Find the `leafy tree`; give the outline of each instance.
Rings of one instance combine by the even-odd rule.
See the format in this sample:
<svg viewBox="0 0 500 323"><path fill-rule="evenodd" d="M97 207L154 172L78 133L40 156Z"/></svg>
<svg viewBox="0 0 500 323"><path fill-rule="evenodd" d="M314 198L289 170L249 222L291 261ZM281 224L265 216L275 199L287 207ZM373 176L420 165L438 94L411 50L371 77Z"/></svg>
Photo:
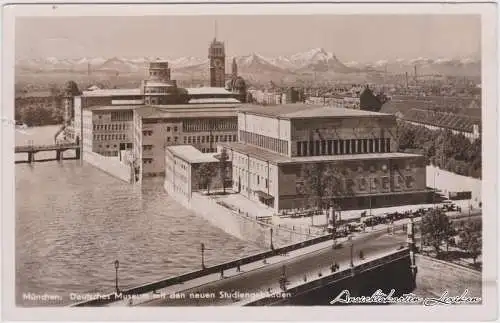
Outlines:
<svg viewBox="0 0 500 323"><path fill-rule="evenodd" d="M443 241L448 241L448 239L451 235L452 230L451 223L449 219L443 211L438 209L430 209L422 218L422 236L424 241L428 244L433 247L438 257L439 257L441 250L441 245Z"/></svg>
<svg viewBox="0 0 500 323"><path fill-rule="evenodd" d="M207 189L207 193L210 194L210 187L212 183L213 179L216 175L216 171L214 165L209 163L204 163L200 165L198 169L198 173L200 188L205 188Z"/></svg>
<svg viewBox="0 0 500 323"><path fill-rule="evenodd" d="M71 96L76 96L81 94L81 93L76 82L72 81L68 81L65 86L65 93Z"/></svg>
<svg viewBox="0 0 500 323"><path fill-rule="evenodd" d="M227 170L229 165L228 162L229 157L226 149L224 147L218 157L219 161L220 178L222 183L223 190L224 194L225 192L227 177Z"/></svg>
<svg viewBox="0 0 500 323"><path fill-rule="evenodd" d="M466 224L459 234L460 240L459 247L464 250L467 251L473 260L475 265L477 257L481 254L482 250L482 226L480 222L471 222Z"/></svg>
<svg viewBox="0 0 500 323"><path fill-rule="evenodd" d="M311 207L316 207L320 209L324 209L333 203L334 198L343 192L341 179L341 175L335 166L331 165L320 164L306 164L302 167L301 174L303 181L303 185L300 189L301 193L307 196L308 204Z"/></svg>

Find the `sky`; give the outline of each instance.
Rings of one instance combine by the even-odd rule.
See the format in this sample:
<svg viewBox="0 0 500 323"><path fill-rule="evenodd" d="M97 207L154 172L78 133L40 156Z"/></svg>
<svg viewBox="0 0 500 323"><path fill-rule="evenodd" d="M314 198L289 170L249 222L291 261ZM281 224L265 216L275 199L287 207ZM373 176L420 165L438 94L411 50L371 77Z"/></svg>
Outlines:
<svg viewBox="0 0 500 323"><path fill-rule="evenodd" d="M90 57L155 57L176 58L184 56L207 57L208 46L217 31L217 38L226 43L226 55L247 55L255 52L265 56L289 55L315 48L322 48L333 53L343 61L357 61L361 62L397 59L410 59L419 57L434 58L455 58L473 56L479 58L481 47L481 25L480 16L472 15L351 15L260 16L142 16L120 17L24 17L16 19L16 58L44 58L48 57L67 58Z"/></svg>

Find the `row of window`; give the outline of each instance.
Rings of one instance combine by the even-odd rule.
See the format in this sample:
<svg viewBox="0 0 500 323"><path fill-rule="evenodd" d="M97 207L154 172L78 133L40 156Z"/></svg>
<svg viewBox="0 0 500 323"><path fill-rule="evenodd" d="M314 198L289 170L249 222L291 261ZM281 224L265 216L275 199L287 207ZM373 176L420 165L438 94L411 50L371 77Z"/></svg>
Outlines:
<svg viewBox="0 0 500 323"><path fill-rule="evenodd" d="M127 138L128 137L124 134L94 134L93 136L93 140L98 141L119 140L126 140Z"/></svg>
<svg viewBox="0 0 500 323"><path fill-rule="evenodd" d="M208 136L185 136L184 139L184 144L193 144L209 142L230 142L235 141L237 140L236 135L214 135Z"/></svg>
<svg viewBox="0 0 500 323"><path fill-rule="evenodd" d="M167 68L169 67L159 67L163 69L160 71L158 71L150 70L150 76L159 76L166 77L170 78L170 69Z"/></svg>
<svg viewBox="0 0 500 323"><path fill-rule="evenodd" d="M366 177L355 179L337 179L336 181L340 187L340 189L344 188L348 191L354 191L356 187L356 189L361 192L365 192L369 193L378 191L379 189L386 190L390 190L390 178L386 176L379 178L366 178ZM415 180L413 176L409 175L404 177L402 176L396 176L394 179L394 188L414 188ZM303 180L297 180L296 184L297 186L297 193L302 191L301 187L305 184Z"/></svg>
<svg viewBox="0 0 500 323"><path fill-rule="evenodd" d="M241 130L240 131L240 137L241 141L257 146L274 151L278 153L288 155L288 142L284 140L279 139L261 135Z"/></svg>
<svg viewBox="0 0 500 323"><path fill-rule="evenodd" d="M120 143L120 150L131 149L132 149L133 146L132 143ZM118 147L117 144L113 144L113 145L108 144L104 147L108 149L111 147L116 148ZM104 145L103 144L99 144L98 146L99 148L103 148Z"/></svg>
<svg viewBox="0 0 500 323"><path fill-rule="evenodd" d="M132 121L133 119L133 111L129 111L121 111L111 112L111 116L110 114L111 120L112 122L119 121Z"/></svg>
<svg viewBox="0 0 500 323"><path fill-rule="evenodd" d="M93 130L98 130L113 131L117 131L128 130L130 126L127 124L94 124L93 126Z"/></svg>
<svg viewBox="0 0 500 323"><path fill-rule="evenodd" d="M163 94L168 93L168 87L166 86L162 87L146 87L145 89L145 93L148 94Z"/></svg>
<svg viewBox="0 0 500 323"><path fill-rule="evenodd" d="M262 162L258 160L251 159L250 162L250 166L249 164L250 169L254 169L261 172L267 171L268 166L266 162ZM241 155L237 155L234 157L233 164L236 165L244 165L246 169L247 167L247 162L246 157L242 157ZM269 171L270 176L272 176L272 169L270 166Z"/></svg>
<svg viewBox="0 0 500 323"><path fill-rule="evenodd" d="M297 156L309 156L332 155L354 154L371 153L383 153L390 152L390 138L375 138L373 139L351 139L312 141L299 141L296 143L297 151Z"/></svg>
<svg viewBox="0 0 500 323"><path fill-rule="evenodd" d="M167 143L170 143L172 138L171 137L167 137L166 139ZM178 141L178 137L173 137L174 144L175 143L179 142Z"/></svg>
<svg viewBox="0 0 500 323"><path fill-rule="evenodd" d="M99 155L110 157L114 157L118 156L118 151L102 151L97 153L101 154Z"/></svg>
<svg viewBox="0 0 500 323"><path fill-rule="evenodd" d="M185 120L183 123L183 131L188 132L216 131L226 131L237 130L237 119L203 119L201 120Z"/></svg>
<svg viewBox="0 0 500 323"><path fill-rule="evenodd" d="M236 174L237 179L238 177L237 183L241 182L245 184L248 179L248 173L247 171L243 169L235 168ZM258 184L256 185L261 185L261 182L264 183L266 190L269 186L269 184L268 179L263 176L261 176L258 174L250 173L250 177Z"/></svg>

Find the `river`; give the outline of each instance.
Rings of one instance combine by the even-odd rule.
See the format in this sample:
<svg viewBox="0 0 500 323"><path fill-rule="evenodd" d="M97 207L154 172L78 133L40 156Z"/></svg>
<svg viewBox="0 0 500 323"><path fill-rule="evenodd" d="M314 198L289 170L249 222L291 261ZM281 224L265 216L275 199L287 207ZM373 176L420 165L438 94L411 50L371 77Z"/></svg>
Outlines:
<svg viewBox="0 0 500 323"><path fill-rule="evenodd" d="M114 260L120 260L119 283L121 288L127 288L200 268L201 259L200 244L206 245L205 260L208 265L214 264L261 251L260 247L250 242L242 241L213 226L203 219L188 211L174 201L164 192L162 178L146 179L141 187L128 184L118 180L82 161L66 160L62 162L47 162L30 164L15 164L16 212L16 303L21 306L34 306L33 301L23 300L22 293L53 294L63 297L59 305L70 304L69 293L110 292L114 290L115 278ZM53 137L59 126L47 126L27 129L25 133L16 133L16 145L53 143ZM28 158L22 154L15 159Z"/></svg>

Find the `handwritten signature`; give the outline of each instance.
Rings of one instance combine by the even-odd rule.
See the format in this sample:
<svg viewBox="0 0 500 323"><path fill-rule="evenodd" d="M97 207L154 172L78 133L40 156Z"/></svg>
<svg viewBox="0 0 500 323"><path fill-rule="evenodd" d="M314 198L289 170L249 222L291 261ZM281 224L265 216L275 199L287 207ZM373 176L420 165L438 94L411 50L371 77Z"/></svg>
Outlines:
<svg viewBox="0 0 500 323"><path fill-rule="evenodd" d="M449 291L444 291L440 297L421 297L411 293L402 294L401 296L395 296L396 292L393 288L388 294L384 293L380 288L370 296L351 296L349 290L344 290L332 300L331 299L330 304L337 304L335 303L344 304L408 304L412 305L417 304L421 304L425 306L444 305L473 304L477 304L481 303L481 298L479 297L468 296L469 291L467 288L460 296L449 296Z"/></svg>

